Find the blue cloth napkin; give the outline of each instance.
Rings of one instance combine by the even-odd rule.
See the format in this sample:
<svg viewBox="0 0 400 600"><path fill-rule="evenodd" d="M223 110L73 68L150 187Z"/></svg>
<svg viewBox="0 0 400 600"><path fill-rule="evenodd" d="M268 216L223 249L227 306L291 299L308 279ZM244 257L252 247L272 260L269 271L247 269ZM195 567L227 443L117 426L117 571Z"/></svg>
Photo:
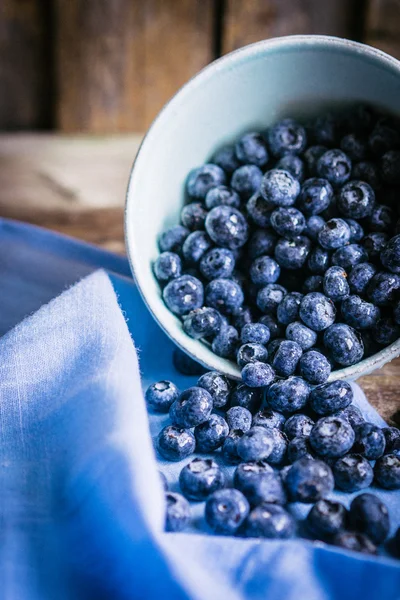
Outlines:
<svg viewBox="0 0 400 600"><path fill-rule="evenodd" d="M167 418L147 414L141 387L160 378L171 378L181 387L193 384L193 378L177 375L171 364L172 344L153 321L135 288L125 259L35 227L0 220L0 240L0 350L0 597L13 600L106 599L207 599L320 600L360 598L394 600L400 598L400 563L386 557L370 558L302 540L282 542L239 539L209 535L202 517L203 505L195 505L192 532L183 534L163 534L164 504L157 468L164 468L173 490L180 465L157 464L151 437L156 435ZM400 523L400 494L375 490L389 506L393 531ZM371 421L382 422L356 385L356 400ZM303 516L310 507L293 505L293 512ZM341 497L348 506L352 495Z"/></svg>

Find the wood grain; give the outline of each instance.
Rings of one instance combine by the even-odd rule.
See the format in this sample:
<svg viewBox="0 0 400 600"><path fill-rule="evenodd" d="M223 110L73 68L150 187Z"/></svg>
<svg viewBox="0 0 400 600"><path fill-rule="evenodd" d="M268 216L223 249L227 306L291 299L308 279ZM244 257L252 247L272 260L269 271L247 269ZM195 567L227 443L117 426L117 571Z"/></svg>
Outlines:
<svg viewBox="0 0 400 600"><path fill-rule="evenodd" d="M124 0L56 0L56 64L58 93L57 122L59 129L65 132L91 132L96 133L138 131L144 131L162 106L181 85L212 58L212 39L213 5L212 0L132 0L128 2Z"/></svg>
<svg viewBox="0 0 400 600"><path fill-rule="evenodd" d="M370 44L400 59L400 0L369 0L366 19L365 36L365 41Z"/></svg>

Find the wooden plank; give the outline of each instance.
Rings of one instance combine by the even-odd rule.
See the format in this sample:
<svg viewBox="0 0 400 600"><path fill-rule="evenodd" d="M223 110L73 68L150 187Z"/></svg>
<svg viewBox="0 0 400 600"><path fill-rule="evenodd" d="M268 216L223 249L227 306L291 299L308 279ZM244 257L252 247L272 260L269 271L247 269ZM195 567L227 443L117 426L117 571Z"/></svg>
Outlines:
<svg viewBox="0 0 400 600"><path fill-rule="evenodd" d="M212 0L145 0L133 0L128 2L124 0L56 0L56 56L58 91L57 123L60 130L67 132L92 132L96 133L138 131L145 130L165 102L185 81L211 59L211 48L213 7Z"/></svg>
<svg viewBox="0 0 400 600"><path fill-rule="evenodd" d="M357 0L336 0L332 2L324 2L320 0L226 0L226 7L224 19L222 48L225 53L250 43L269 38L293 34L324 34L352 38L356 28L356 10L361 2Z"/></svg>
<svg viewBox="0 0 400 600"><path fill-rule="evenodd" d="M400 0L369 0L366 19L365 36L366 43L376 47L400 59Z"/></svg>
<svg viewBox="0 0 400 600"><path fill-rule="evenodd" d="M0 5L0 125L0 129L6 130L49 127L51 118L50 103L50 63L46 57L49 39L47 32L46 1L36 0L1 0Z"/></svg>

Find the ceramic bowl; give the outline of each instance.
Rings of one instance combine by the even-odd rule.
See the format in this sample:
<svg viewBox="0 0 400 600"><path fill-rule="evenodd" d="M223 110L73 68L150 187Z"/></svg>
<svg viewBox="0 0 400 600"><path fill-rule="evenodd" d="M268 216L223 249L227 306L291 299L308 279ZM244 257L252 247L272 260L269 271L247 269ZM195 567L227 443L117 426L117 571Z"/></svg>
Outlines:
<svg viewBox="0 0 400 600"><path fill-rule="evenodd" d="M217 148L231 142L248 130L264 129L281 117L292 116L303 119L335 106L359 101L370 103L395 114L400 111L400 62L384 53L368 46L342 39L323 36L292 36L260 42L233 52L210 64L184 86L162 110L151 126L143 141L133 166L128 187L125 219L126 245L132 270L140 291L150 311L169 337L184 351L211 370L217 370L235 378L241 377L236 364L215 355L207 344L190 338L183 330L180 320L168 311L163 302L160 288L153 274L152 265L158 254L157 239L164 229L177 223L184 198L184 184L189 171L209 159ZM381 367L400 354L400 339L387 348L355 365L333 372L330 379L354 379Z"/></svg>

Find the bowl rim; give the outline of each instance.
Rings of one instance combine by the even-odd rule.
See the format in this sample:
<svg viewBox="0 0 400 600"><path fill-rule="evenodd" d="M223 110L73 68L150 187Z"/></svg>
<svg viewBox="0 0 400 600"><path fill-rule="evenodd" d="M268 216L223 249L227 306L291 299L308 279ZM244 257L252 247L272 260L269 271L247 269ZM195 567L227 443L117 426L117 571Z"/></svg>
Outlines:
<svg viewBox="0 0 400 600"><path fill-rule="evenodd" d="M133 203L132 192L136 173L135 168L142 159L144 149L152 139L159 124L165 119L172 107L176 104L175 111L184 100L186 96L221 69L233 67L250 58L262 54L262 51L291 50L299 46L319 49L336 48L360 55L364 58L378 60L384 66L400 75L400 61L381 50L360 42L334 36L309 34L311 35L293 35L277 37L259 41L232 51L214 60L191 77L163 106L150 125L141 142L131 168L125 197L124 224L125 247L133 277L143 301L155 320L175 345L205 367L214 370L223 370L202 357L203 350L215 357L216 362L222 362L227 365L223 372L232 379L240 380L240 370L232 361L213 355L211 350L199 340L193 340L178 326L169 328L158 315L158 301L162 302L162 299L153 300L146 295L141 273L140 252L136 245L135 236L131 234L130 207ZM400 355L400 337L395 342L355 364L332 372L328 381L339 379L353 380L360 376L369 374ZM198 342L195 347L200 349L200 356L187 348L184 342Z"/></svg>

